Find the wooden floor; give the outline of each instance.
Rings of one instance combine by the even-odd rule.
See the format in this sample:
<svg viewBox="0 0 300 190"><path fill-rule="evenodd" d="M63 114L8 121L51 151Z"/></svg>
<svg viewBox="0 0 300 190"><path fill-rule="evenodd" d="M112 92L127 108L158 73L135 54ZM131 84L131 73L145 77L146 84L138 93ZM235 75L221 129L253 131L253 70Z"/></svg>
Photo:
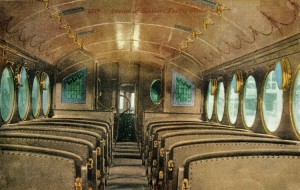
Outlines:
<svg viewBox="0 0 300 190"><path fill-rule="evenodd" d="M107 183L106 189L111 190L149 190L148 182L146 177L145 170L144 166L142 166L142 161L138 147L136 143L131 143L126 142L117 144L114 151L114 157L112 166L110 169L110 174L108 178Z"/></svg>

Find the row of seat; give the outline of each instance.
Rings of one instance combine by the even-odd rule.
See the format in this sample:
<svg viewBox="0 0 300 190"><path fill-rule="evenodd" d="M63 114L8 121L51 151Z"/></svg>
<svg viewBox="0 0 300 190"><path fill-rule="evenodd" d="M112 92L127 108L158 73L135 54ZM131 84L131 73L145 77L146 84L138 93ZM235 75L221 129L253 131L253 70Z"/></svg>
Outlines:
<svg viewBox="0 0 300 190"><path fill-rule="evenodd" d="M194 189L203 189L207 190L218 189L298 189L300 186L300 143L296 141L283 140L271 135L254 133L248 130L232 128L233 127L203 121L195 119L179 118L153 118L144 122L144 140L143 144L144 160L146 171L150 185L155 189L183 190Z"/></svg>
<svg viewBox="0 0 300 190"><path fill-rule="evenodd" d="M85 118L55 118L47 119L45 118L14 124L3 125L0 129L0 189L9 190L21 189L25 190L40 189L59 190L73 189L80 190L105 189L106 178L109 173L108 168L110 166L112 157L112 125L104 118L91 119Z"/></svg>

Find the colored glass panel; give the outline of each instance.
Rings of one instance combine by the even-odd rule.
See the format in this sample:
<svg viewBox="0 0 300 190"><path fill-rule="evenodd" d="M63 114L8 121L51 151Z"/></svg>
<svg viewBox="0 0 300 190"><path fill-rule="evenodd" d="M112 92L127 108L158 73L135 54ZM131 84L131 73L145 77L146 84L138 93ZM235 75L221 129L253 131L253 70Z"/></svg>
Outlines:
<svg viewBox="0 0 300 190"><path fill-rule="evenodd" d="M194 106L194 95L195 87L190 80L189 80L183 76L178 73L174 72L173 75L172 85L173 103L174 106Z"/></svg>
<svg viewBox="0 0 300 190"><path fill-rule="evenodd" d="M62 102L65 103L85 103L86 101L86 68L83 69L72 74L63 79L62 86Z"/></svg>

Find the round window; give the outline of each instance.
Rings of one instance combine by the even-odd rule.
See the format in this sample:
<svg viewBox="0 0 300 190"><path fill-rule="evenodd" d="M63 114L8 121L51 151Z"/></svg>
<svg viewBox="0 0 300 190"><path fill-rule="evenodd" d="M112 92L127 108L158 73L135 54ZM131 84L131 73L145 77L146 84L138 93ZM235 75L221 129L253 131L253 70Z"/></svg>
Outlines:
<svg viewBox="0 0 300 190"><path fill-rule="evenodd" d="M207 118L210 120L211 119L213 114L214 100L214 95L212 95L212 81L210 80L207 92L206 106Z"/></svg>
<svg viewBox="0 0 300 190"><path fill-rule="evenodd" d="M257 108L257 91L256 82L253 76L249 76L246 81L244 88L243 99L242 109L244 124L249 128L253 126L255 119Z"/></svg>
<svg viewBox="0 0 300 190"><path fill-rule="evenodd" d="M236 76L235 74L230 84L230 86L228 94L228 103L227 110L229 118L229 120L231 124L235 124L237 119L239 107L239 93L237 93L235 92L237 88L237 81Z"/></svg>
<svg viewBox="0 0 300 190"><path fill-rule="evenodd" d="M32 111L33 117L37 118L38 117L40 113L41 103L40 84L40 82L38 76L35 76L33 83L32 90Z"/></svg>
<svg viewBox="0 0 300 190"><path fill-rule="evenodd" d="M277 83L275 79L275 73L276 72L272 71L267 75L267 77L265 81L263 90L262 107L262 113L263 117L262 118L267 131L273 132L276 131L279 126L281 119L283 108L283 91L278 88Z"/></svg>
<svg viewBox="0 0 300 190"><path fill-rule="evenodd" d="M20 77L21 77L20 81L20 85L18 88L18 110L20 119L22 120L26 119L27 115L28 115L29 107L30 96L29 93L29 87L28 83L27 72L25 68L23 67L21 68Z"/></svg>
<svg viewBox="0 0 300 190"><path fill-rule="evenodd" d="M217 100L216 105L217 107L216 111L217 109L217 117L219 122L221 122L222 121L225 108L225 91L224 84L225 83L221 82L220 81L217 93Z"/></svg>
<svg viewBox="0 0 300 190"><path fill-rule="evenodd" d="M0 88L1 104L0 106L1 110L1 116L4 122L6 123L10 121L11 120L14 108L15 91L14 84L14 77L12 71L9 67L6 67L3 71L1 79L1 90Z"/></svg>
<svg viewBox="0 0 300 190"><path fill-rule="evenodd" d="M293 122L296 132L300 135L300 100L300 69L298 69L296 76L294 80L294 84L293 85L291 101L292 101L291 108L292 108L291 113L292 111L292 116Z"/></svg>
<svg viewBox="0 0 300 190"><path fill-rule="evenodd" d="M44 116L47 116L49 114L50 108L50 99L51 101L50 92L50 83L49 76L45 73L43 73L43 80L42 78L43 82L43 88L42 97L43 95L42 100L42 107Z"/></svg>
<svg viewBox="0 0 300 190"><path fill-rule="evenodd" d="M151 101L155 104L159 104L161 99L161 80L157 79L159 80L154 80L151 85L150 91L150 95Z"/></svg>

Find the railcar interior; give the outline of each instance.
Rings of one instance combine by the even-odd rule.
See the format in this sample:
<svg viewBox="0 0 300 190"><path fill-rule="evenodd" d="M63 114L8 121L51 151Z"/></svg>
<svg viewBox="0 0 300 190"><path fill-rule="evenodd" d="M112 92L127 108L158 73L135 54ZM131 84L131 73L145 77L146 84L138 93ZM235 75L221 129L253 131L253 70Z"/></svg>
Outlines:
<svg viewBox="0 0 300 190"><path fill-rule="evenodd" d="M0 0L0 190L7 190L225 190L243 189L248 190L300 190L300 0L5 0Z"/></svg>

